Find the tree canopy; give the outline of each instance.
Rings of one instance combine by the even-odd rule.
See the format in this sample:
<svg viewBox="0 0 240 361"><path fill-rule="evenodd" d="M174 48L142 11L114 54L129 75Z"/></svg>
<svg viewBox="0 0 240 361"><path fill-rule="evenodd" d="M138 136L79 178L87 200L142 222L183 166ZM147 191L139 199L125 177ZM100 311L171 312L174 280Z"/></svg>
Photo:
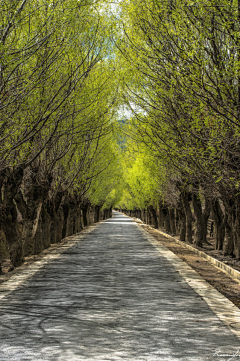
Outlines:
<svg viewBox="0 0 240 361"><path fill-rule="evenodd" d="M60 235L52 238L66 236L70 222L72 232L78 228L74 213L83 212L84 222L88 207L105 210L115 207L129 211L148 212L153 218L162 211L165 215L164 226L168 228L166 214L177 217L173 224L183 227L181 237L192 243L192 218L196 218L194 239L197 245L202 245L206 238L199 224L206 224L209 216L224 224L225 233L218 236L220 249L225 236L225 252L238 257L240 252L240 177L240 145L239 140L240 126L240 8L238 0L200 0L195 2L188 0L122 0L114 4L104 0L56 0L39 1L15 0L0 2L0 142L1 228L5 233L13 263L21 263L24 245L36 238L39 223L48 221L52 230L60 217L62 221ZM24 224L20 231L19 222Z"/></svg>

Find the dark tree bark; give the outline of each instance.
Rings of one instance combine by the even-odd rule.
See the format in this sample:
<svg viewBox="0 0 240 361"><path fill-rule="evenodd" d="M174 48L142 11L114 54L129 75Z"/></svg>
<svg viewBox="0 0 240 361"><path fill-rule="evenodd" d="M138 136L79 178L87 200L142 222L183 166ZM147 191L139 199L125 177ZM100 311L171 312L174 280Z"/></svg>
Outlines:
<svg viewBox="0 0 240 361"><path fill-rule="evenodd" d="M62 235L62 239L66 237L67 231L67 224L69 209L70 208L69 204L67 200L65 200L62 206L63 210L63 222Z"/></svg>
<svg viewBox="0 0 240 361"><path fill-rule="evenodd" d="M152 221L155 229L156 228L157 230L158 226L158 223L157 214L155 209L151 204L149 207L149 211L151 215Z"/></svg>
<svg viewBox="0 0 240 361"><path fill-rule="evenodd" d="M8 202L8 206L6 209L6 213L2 212L1 217L4 221L2 225L2 228L5 234L7 240L9 251L10 259L14 267L18 267L19 266L23 263L24 259L22 239L22 235L18 228L17 223L17 212L14 204L13 202L12 206L10 201Z"/></svg>
<svg viewBox="0 0 240 361"><path fill-rule="evenodd" d="M179 239L184 242L186 237L186 216L183 207L182 203L180 201L178 209L179 221L179 232L180 234Z"/></svg>
<svg viewBox="0 0 240 361"><path fill-rule="evenodd" d="M0 177L1 196L0 199L0 221L1 229L4 231L9 251L11 261L14 267L16 267L22 264L24 259L23 250L22 237L22 233L19 224L20 220L16 205L14 199L18 191L23 178L23 169L20 167L13 169L8 168L1 172Z"/></svg>
<svg viewBox="0 0 240 361"><path fill-rule="evenodd" d="M48 248L51 244L51 217L48 212L47 210L47 206L44 204L42 208L41 217L42 223L41 221L42 227L42 240L44 249Z"/></svg>
<svg viewBox="0 0 240 361"><path fill-rule="evenodd" d="M76 207L75 212L75 233L77 233L81 231L82 229L81 216L80 201L79 199L79 202Z"/></svg>
<svg viewBox="0 0 240 361"><path fill-rule="evenodd" d="M233 220L233 215L231 210L227 210L225 214L225 237L224 241L223 248L224 255L229 255L233 256L234 252L234 243Z"/></svg>
<svg viewBox="0 0 240 361"><path fill-rule="evenodd" d="M152 225L152 217L151 213L149 209L149 206L147 209L147 224Z"/></svg>
<svg viewBox="0 0 240 361"><path fill-rule="evenodd" d="M38 254L44 250L45 249L43 241L42 227L43 229L42 220L42 215L41 217L42 212L41 211L39 218L37 227L33 241L34 246L33 253L34 255Z"/></svg>
<svg viewBox="0 0 240 361"><path fill-rule="evenodd" d="M175 211L176 213L175 218L176 234L179 234L180 232L180 217L179 208L178 210L179 205L178 205Z"/></svg>
<svg viewBox="0 0 240 361"><path fill-rule="evenodd" d="M176 235L176 231L175 216L175 209L173 208L169 208L169 216L170 224L171 234Z"/></svg>
<svg viewBox="0 0 240 361"><path fill-rule="evenodd" d="M44 248L41 233L41 213L43 204L45 199L47 199L51 181L52 179L49 175L43 178L41 170L38 164L33 164L24 170L23 181L21 187L15 198L17 205L22 217L23 221L22 244L23 242L24 255L35 254L41 252Z"/></svg>
<svg viewBox="0 0 240 361"><path fill-rule="evenodd" d="M234 247L234 253L236 258L239 259L240 259L240 196L239 193L236 197L236 213L235 226L235 230Z"/></svg>
<svg viewBox="0 0 240 361"><path fill-rule="evenodd" d="M81 206L82 213L83 217L83 223L84 227L88 226L88 216L87 218L88 214L87 216L89 205L89 203L87 202L83 202Z"/></svg>
<svg viewBox="0 0 240 361"><path fill-rule="evenodd" d="M100 216L100 206L98 205L97 204L94 208L94 223L99 222Z"/></svg>
<svg viewBox="0 0 240 361"><path fill-rule="evenodd" d="M224 255L228 255L233 256L234 254L234 247L235 227L236 211L235 196L233 192L229 189L224 186L223 186L220 182L219 187L221 194L221 198L223 202L225 213L224 217L225 231L225 236L223 244L223 251Z"/></svg>
<svg viewBox="0 0 240 361"><path fill-rule="evenodd" d="M210 215L211 207L211 202L209 198L205 196L205 207L202 215L203 217L203 243L207 243L207 228L208 220Z"/></svg>
<svg viewBox="0 0 240 361"><path fill-rule="evenodd" d="M197 246L202 247L203 237L203 230L204 232L203 222L202 205L198 193L193 192L192 196L192 200L194 211L196 218L195 225L194 244Z"/></svg>
<svg viewBox="0 0 240 361"><path fill-rule="evenodd" d="M215 249L218 250L223 250L223 244L224 242L225 230L224 215L219 202L219 201L218 197L217 199L213 200L212 205L212 213L214 222L215 234Z"/></svg>
<svg viewBox="0 0 240 361"><path fill-rule="evenodd" d="M191 244L193 243L192 234L192 214L190 206L191 195L189 192L185 191L181 191L181 195L180 195L183 207L185 213L186 221L186 236L185 238L186 242L190 243Z"/></svg>
<svg viewBox="0 0 240 361"><path fill-rule="evenodd" d="M76 210L76 206L75 202L71 202L73 201L69 202L69 208L67 220L66 233L66 237L73 235L75 232L75 220Z"/></svg>
<svg viewBox="0 0 240 361"><path fill-rule="evenodd" d="M48 208L48 213L50 216L50 243L54 244L60 242L63 237L63 233L66 231L63 232L64 220L64 215L63 210L61 206L62 201L64 198L64 192L59 191L51 201L48 201L48 205L47 210ZM65 211L67 211L66 208ZM66 223L65 226L66 228Z"/></svg>
<svg viewBox="0 0 240 361"><path fill-rule="evenodd" d="M164 218L165 218L163 210L164 207L161 201L159 204L159 226L160 228L164 227Z"/></svg>
<svg viewBox="0 0 240 361"><path fill-rule="evenodd" d="M147 223L146 212L145 207L142 211L142 218L141 218L144 223Z"/></svg>
<svg viewBox="0 0 240 361"><path fill-rule="evenodd" d="M104 209L103 214L103 218L104 220L112 217L112 208L108 208L110 209Z"/></svg>
<svg viewBox="0 0 240 361"><path fill-rule="evenodd" d="M166 232L170 232L169 233L171 232L170 221L168 207L164 206L162 209L162 210L164 217L164 225Z"/></svg>

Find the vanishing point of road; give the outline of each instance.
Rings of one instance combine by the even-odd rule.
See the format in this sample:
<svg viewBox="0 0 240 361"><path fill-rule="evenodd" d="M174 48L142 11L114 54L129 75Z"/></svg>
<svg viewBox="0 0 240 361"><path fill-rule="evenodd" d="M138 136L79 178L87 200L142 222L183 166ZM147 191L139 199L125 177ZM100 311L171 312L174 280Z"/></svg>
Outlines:
<svg viewBox="0 0 240 361"><path fill-rule="evenodd" d="M132 361L173 361L240 360L240 339L223 320L228 318L228 310L220 317L221 305L217 303L218 294L213 291L201 280L192 279L189 265L184 272L185 264L179 261L162 248L157 247L132 219L118 212L114 212L113 218L92 227L90 232L80 233L72 238L72 244L65 248L62 253L48 260L33 272L30 268L15 278L2 284L0 290L0 361L82 361L115 361L119 360ZM201 285L199 294L190 283ZM210 306L200 292L210 297ZM237 312L234 307L235 317L240 316ZM234 331L234 321L232 327Z"/></svg>

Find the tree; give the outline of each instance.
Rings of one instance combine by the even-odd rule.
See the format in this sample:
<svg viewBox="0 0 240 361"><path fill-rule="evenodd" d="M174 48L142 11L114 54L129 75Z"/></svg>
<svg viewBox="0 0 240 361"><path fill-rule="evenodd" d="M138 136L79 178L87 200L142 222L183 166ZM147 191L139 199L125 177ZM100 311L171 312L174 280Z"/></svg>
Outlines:
<svg viewBox="0 0 240 361"><path fill-rule="evenodd" d="M189 215L189 199L193 200L197 220L196 224L195 241L200 247L204 240L207 220L209 214L208 205L211 197L221 198L225 208L226 222L234 235L239 223L236 217L237 204L231 200L238 194L238 170L237 160L239 156L238 141L238 74L239 70L238 55L238 3L221 1L221 3L200 1L196 3L177 1L149 2L135 1L130 4L126 1L123 6L123 22L122 31L125 35L117 43L126 69L125 76L127 95L124 100L134 109L141 108L143 113L137 114L135 125L145 144L154 144L160 158L167 158L181 177L182 197L185 193L185 213ZM202 215L202 211L199 203L200 189L205 193L206 214ZM191 241L191 219L187 238ZM134 75L130 82L128 77L130 73ZM235 247L231 247L227 253L232 253ZM238 255L238 245L233 252Z"/></svg>
<svg viewBox="0 0 240 361"><path fill-rule="evenodd" d="M102 139L107 137L111 129L110 119L117 94L116 85L112 79L114 68L113 62L108 56L110 49L110 23L101 12L101 4L96 2L79 2L75 0L68 0L67 2L57 1L37 2L17 1L2 4L1 55L0 99L1 123L0 181L2 194L1 205L1 227L5 232L12 262L14 266L21 264L25 254L38 252L41 248L40 234L41 224L46 221L49 234L45 237L53 242L81 227L75 224L74 209L79 211L79 206L93 179L103 171L107 164L101 161L106 147Z"/></svg>

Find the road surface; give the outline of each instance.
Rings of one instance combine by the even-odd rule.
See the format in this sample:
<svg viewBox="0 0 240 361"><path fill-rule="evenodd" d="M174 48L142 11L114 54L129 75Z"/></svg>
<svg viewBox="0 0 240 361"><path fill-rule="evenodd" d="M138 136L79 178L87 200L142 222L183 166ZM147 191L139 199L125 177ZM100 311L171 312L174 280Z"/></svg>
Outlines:
<svg viewBox="0 0 240 361"><path fill-rule="evenodd" d="M0 361L79 361L83 360L94 361L121 360L134 361L173 361L240 360L240 339L232 333L209 307L202 297L197 294L164 255L149 242L146 236L132 219L115 211L113 218L101 223L58 257L48 263L14 290L0 300Z"/></svg>

